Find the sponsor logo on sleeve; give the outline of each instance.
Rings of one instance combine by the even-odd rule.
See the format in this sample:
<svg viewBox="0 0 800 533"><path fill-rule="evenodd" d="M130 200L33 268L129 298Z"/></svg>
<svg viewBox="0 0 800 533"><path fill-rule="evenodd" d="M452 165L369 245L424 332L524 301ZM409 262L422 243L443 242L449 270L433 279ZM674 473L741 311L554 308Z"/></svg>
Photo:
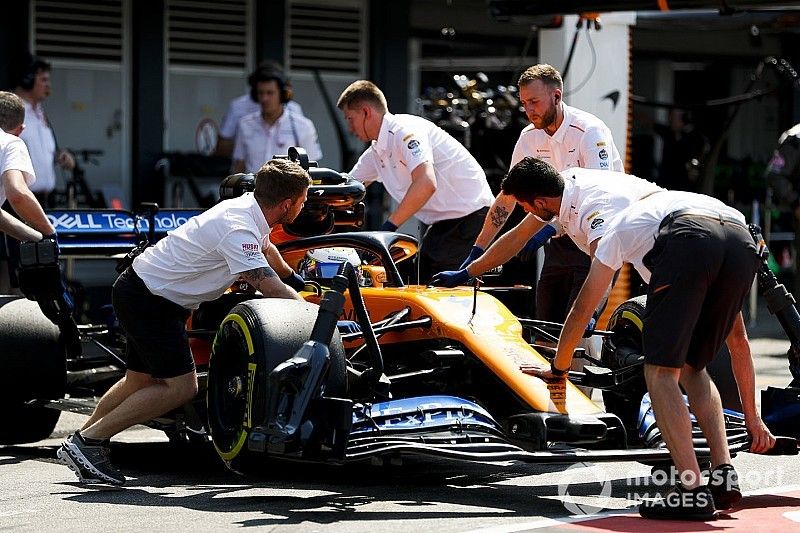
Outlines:
<svg viewBox="0 0 800 533"><path fill-rule="evenodd" d="M598 153L598 155L601 160L605 160L608 159L608 155L607 151L603 148Z"/></svg>
<svg viewBox="0 0 800 533"><path fill-rule="evenodd" d="M586 217L586 220L589 221L593 219L595 217L601 212L597 211L594 211Z"/></svg>
<svg viewBox="0 0 800 533"><path fill-rule="evenodd" d="M596 143L596 145L598 148L606 146L606 143L604 141L600 141Z"/></svg>
<svg viewBox="0 0 800 533"><path fill-rule="evenodd" d="M608 169L609 167L609 165L607 161L600 161L599 166L600 169Z"/></svg>
<svg viewBox="0 0 800 533"><path fill-rule="evenodd" d="M419 141L415 139L413 139L409 141L407 145L408 149L413 151L413 150L417 149L420 145Z"/></svg>
<svg viewBox="0 0 800 533"><path fill-rule="evenodd" d="M601 226L604 222L604 219L598 217L598 218L593 219L590 225L591 229L596 229Z"/></svg>
<svg viewBox="0 0 800 533"><path fill-rule="evenodd" d="M259 244L253 243L242 243L241 246L244 254L248 259L252 259L259 256L261 253L261 248Z"/></svg>
<svg viewBox="0 0 800 533"><path fill-rule="evenodd" d="M404 142L411 138L414 134L412 133L407 135L402 138L402 142Z"/></svg>

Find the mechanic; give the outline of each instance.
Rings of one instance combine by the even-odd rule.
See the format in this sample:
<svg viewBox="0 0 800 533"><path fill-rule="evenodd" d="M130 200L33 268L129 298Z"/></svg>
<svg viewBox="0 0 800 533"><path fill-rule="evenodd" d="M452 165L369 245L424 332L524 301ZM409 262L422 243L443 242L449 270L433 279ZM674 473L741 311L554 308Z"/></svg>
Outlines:
<svg viewBox="0 0 800 533"><path fill-rule="evenodd" d="M70 171L75 167L75 159L69 151L57 149L56 139L43 107L43 103L51 94L50 76L51 64L35 57L30 57L28 64L18 81L15 92L23 101L25 106L25 126L20 136L27 146L32 160L36 179L31 188L43 207L48 207L51 194L56 184L55 165Z"/></svg>
<svg viewBox="0 0 800 533"><path fill-rule="evenodd" d="M752 440L751 452L766 453L776 442L756 410L753 362L741 311L742 303L751 286L760 260L743 214L711 197L687 192L665 191L650 195L622 209L613 205L609 209L615 212L601 237L591 243L593 257L589 274L568 315L550 369L526 365L521 370L547 381L563 380L567 374L576 347L595 308L609 288L615 271L629 261L649 285L643 327L644 373L656 420L681 480L663 499L641 503L640 514L645 518L708 520L716 518L716 509L728 509L741 499L737 475L731 463L719 393L705 369L725 341L731 354L732 367L743 406L746 428ZM690 414L681 394L681 386L711 449L712 469L708 485L704 486L693 445ZM547 214L547 203L539 199L539 205L526 206L533 214Z"/></svg>
<svg viewBox="0 0 800 533"><path fill-rule="evenodd" d="M778 145L767 167L766 178L768 186L772 188L773 199L778 206L790 212L792 216L795 237L794 248L795 277L793 291L795 298L800 298L800 124L797 124L780 136Z"/></svg>
<svg viewBox="0 0 800 533"><path fill-rule="evenodd" d="M0 209L0 230L10 237L20 240L30 240L37 241L43 238L56 238L55 230L29 187L36 179L32 162L25 144L18 136L24 130L25 106L22 100L13 93L0 91L0 167L0 207L8 200L10 205L28 226L8 212ZM9 268L7 260L1 260L0 265L0 293L7 294L11 292L9 284Z"/></svg>
<svg viewBox="0 0 800 533"><path fill-rule="evenodd" d="M523 157L530 156L544 160L560 171L576 167L623 172L622 160L613 140L610 129L596 116L565 104L563 100L563 83L560 73L549 64L537 64L526 69L518 79L519 95L527 116L531 123L522 131L513 151L510 167L516 165ZM562 323L588 272L590 259L568 238L553 238L545 246L545 258L537 287L535 314L538 319ZM504 225L515 207L514 198L501 192L495 199L471 251L462 264L462 269L482 254ZM540 244L536 239L520 251L520 259L531 263ZM540 238L555 234L554 229L548 228Z"/></svg>
<svg viewBox="0 0 800 533"><path fill-rule="evenodd" d="M463 145L432 122L414 115L389 113L384 93L371 81L359 80L349 85L338 98L337 106L343 113L351 132L362 141L371 143L350 172L353 178L368 185L375 181L381 182L389 194L399 205L381 226L381 231L394 231L413 216L428 226L420 243L418 271L420 283L427 283L433 273L457 267L468 252L478 233L492 201L491 191L484 171Z"/></svg>
<svg viewBox="0 0 800 533"><path fill-rule="evenodd" d="M219 133L220 137L216 149L216 154L221 156L230 157L232 153L234 142L240 119L247 115L261 111L257 96L253 91L257 89L255 80L259 78L259 72L270 70L283 73L283 68L278 62L268 60L260 63L257 68L248 77L248 84L250 88L247 93L236 98L231 101L221 123ZM286 111L296 116L305 116L299 103L292 99L285 103ZM291 99L291 85L289 79L284 77L288 94Z"/></svg>
<svg viewBox="0 0 800 533"><path fill-rule="evenodd" d="M266 163L256 174L254 193L223 201L179 227L153 246L146 248L120 276L114 284L112 299L114 310L127 338L127 370L125 376L108 390L82 428L67 438L57 452L59 460L74 470L82 482L122 485L126 478L110 464L108 457L108 439L125 429L163 414L191 400L197 393L197 378L184 324L191 311L205 301L217 299L239 276L267 297L303 300L288 283L303 285L303 281L284 261L268 238L271 228L278 224L292 223L302 209L310 182L309 173L292 161L275 159Z"/></svg>
<svg viewBox="0 0 800 533"><path fill-rule="evenodd" d="M256 172L267 161L278 155L286 154L289 147L293 146L305 148L310 160L318 161L323 157L315 127L312 121L301 114L297 114L287 105L292 99L282 70L263 68L255 71L248 79L251 86L251 98L259 103L259 110L243 116L239 121L236 131L232 159L232 172Z"/></svg>

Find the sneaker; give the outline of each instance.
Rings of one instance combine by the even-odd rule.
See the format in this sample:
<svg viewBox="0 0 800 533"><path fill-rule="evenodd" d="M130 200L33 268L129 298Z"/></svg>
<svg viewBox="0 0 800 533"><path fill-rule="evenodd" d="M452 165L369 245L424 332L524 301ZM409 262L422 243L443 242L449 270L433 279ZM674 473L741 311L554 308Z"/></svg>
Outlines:
<svg viewBox="0 0 800 533"><path fill-rule="evenodd" d="M700 486L690 490L685 489L678 485L658 500L644 501L639 508L640 515L645 518L653 519L676 520L709 521L716 519L717 515L712 494L707 486Z"/></svg>
<svg viewBox="0 0 800 533"><path fill-rule="evenodd" d="M107 446L103 445L87 444L78 431L64 441L56 454L59 461L75 472L80 482L88 484L102 484L123 485L127 479L111 465Z"/></svg>
<svg viewBox="0 0 800 533"><path fill-rule="evenodd" d="M715 507L721 510L726 510L730 508L741 500L742 496L741 490L738 481L738 474L732 465L728 464L724 464L716 467L710 472L708 487L712 494Z"/></svg>

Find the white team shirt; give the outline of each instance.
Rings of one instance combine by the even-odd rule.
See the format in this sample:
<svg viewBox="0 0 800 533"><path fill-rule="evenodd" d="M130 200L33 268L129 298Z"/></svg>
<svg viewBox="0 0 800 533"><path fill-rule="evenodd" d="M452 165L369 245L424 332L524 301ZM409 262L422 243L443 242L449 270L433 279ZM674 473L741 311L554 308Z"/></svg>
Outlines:
<svg viewBox="0 0 800 533"><path fill-rule="evenodd" d="M460 218L492 204L494 199L482 168L464 146L443 130L428 120L414 115L385 113L378 137L362 155L349 174L360 182L380 181L394 200L401 203L412 183L411 174L421 163L429 162L433 165L436 181L436 191L415 215L422 222L429 225L440 221Z"/></svg>
<svg viewBox="0 0 800 533"><path fill-rule="evenodd" d="M574 167L588 168L623 172L623 164L619 152L614 143L610 129L599 118L585 111L563 104L564 117L562 123L552 136L530 124L522 131L513 151L511 163L512 167L527 155L546 161L559 171Z"/></svg>
<svg viewBox="0 0 800 533"><path fill-rule="evenodd" d="M220 130L220 136L229 139L234 139L238 128L238 124L243 116L260 111L259 103L252 100L249 90L247 93L236 98L231 101L225 114L222 119ZM296 115L304 116L301 106L293 100L284 104L285 109L289 110Z"/></svg>
<svg viewBox="0 0 800 533"><path fill-rule="evenodd" d="M255 173L268 161L276 155L285 155L291 146L304 148L307 152L309 159L313 161L320 161L322 154L315 127L312 121L301 115L295 115L284 106L284 111L274 124L270 125L262 119L260 110L245 116L240 120L236 134L232 159L245 161L245 171Z"/></svg>
<svg viewBox="0 0 800 533"><path fill-rule="evenodd" d="M583 252L590 256L590 243L600 238L606 233L606 229L616 214L635 202L666 190L653 183L631 175L591 169L573 168L560 172L565 179L560 211L557 220L559 235L567 234Z"/></svg>
<svg viewBox="0 0 800 533"><path fill-rule="evenodd" d="M242 272L269 266L261 250L268 240L270 228L252 193L247 193L240 197L223 201L199 215L195 216L139 255L133 262L133 268L151 292L189 309L196 309L200 303L215 299L224 293Z"/></svg>
<svg viewBox="0 0 800 533"><path fill-rule="evenodd" d="M23 173L25 181L29 187L36 179L31 159L27 148L25 144L19 137L12 135L0 130L0 178L9 170L17 170ZM5 202L7 198L4 179L0 179L0 207Z"/></svg>
<svg viewBox="0 0 800 533"><path fill-rule="evenodd" d="M48 193L55 188L56 178L54 164L55 164L56 144L54 134L47 121L42 105L33 106L27 101L23 99L25 110L24 128L19 137L23 140L27 147L33 164L34 173L36 180L30 187L33 192L41 192Z"/></svg>
<svg viewBox="0 0 800 533"><path fill-rule="evenodd" d="M608 267L617 270L626 262L632 264L645 282L649 282L651 273L643 264L642 259L652 248L659 231L659 225L666 216L676 211L689 208L697 212L715 217L720 214L734 218L745 224L746 220L742 213L714 198L704 195L680 191L665 191L632 204L614 217L607 227L605 235L599 242L594 257Z"/></svg>

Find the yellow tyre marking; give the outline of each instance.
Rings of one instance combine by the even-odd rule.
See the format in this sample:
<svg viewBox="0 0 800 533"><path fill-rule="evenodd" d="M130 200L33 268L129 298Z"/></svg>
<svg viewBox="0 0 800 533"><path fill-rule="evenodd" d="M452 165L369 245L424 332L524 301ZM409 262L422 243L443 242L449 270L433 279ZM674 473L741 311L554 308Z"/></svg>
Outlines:
<svg viewBox="0 0 800 533"><path fill-rule="evenodd" d="M621 317L626 319L634 323L638 328L641 332L643 329L643 323L639 317L634 314L630 311L623 311Z"/></svg>

